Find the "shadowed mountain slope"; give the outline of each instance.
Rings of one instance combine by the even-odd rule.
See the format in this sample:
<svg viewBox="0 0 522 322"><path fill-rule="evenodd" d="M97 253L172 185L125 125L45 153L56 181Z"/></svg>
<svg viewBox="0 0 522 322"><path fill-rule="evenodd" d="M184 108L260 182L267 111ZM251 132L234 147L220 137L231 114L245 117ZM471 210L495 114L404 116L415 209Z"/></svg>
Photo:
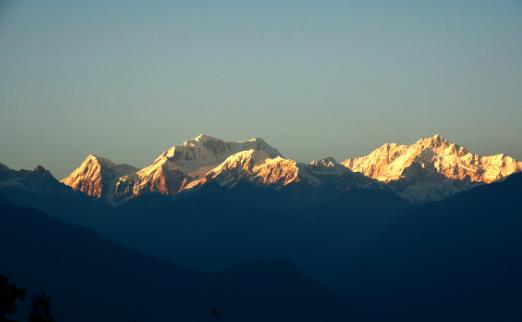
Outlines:
<svg viewBox="0 0 522 322"><path fill-rule="evenodd" d="M154 258L110 241L87 229L68 225L51 218L40 212L29 208L20 208L0 199L0 251L2 255L1 272L22 286L34 291L43 286L51 296L57 321L210 321L210 309L214 306L218 307L222 321L342 321L340 303L327 291L309 278L303 275L290 263L280 260L260 260L237 264L227 269L205 273L182 269L165 260Z"/></svg>
<svg viewBox="0 0 522 322"><path fill-rule="evenodd" d="M373 321L443 321L519 321L522 317L522 274L522 202L522 174L515 174L501 182L480 186L442 201L423 205L394 223L380 241L367 248L366 259L354 264L351 269L333 284L352 303L358 306L363 316L371 317Z"/></svg>
<svg viewBox="0 0 522 322"><path fill-rule="evenodd" d="M186 266L205 269L222 267L237 261L274 256L288 258L306 271L326 275L341 270L351 258L364 251L364 245L374 240L393 221L412 206L391 193L381 190L354 189L342 192L326 187L313 187L297 184L278 190L260 187L250 183L241 183L232 188L226 188L213 184L169 198L161 195L149 195L134 199L123 205L114 209L110 216L98 216L99 221L93 227L120 242L158 256L169 258Z"/></svg>

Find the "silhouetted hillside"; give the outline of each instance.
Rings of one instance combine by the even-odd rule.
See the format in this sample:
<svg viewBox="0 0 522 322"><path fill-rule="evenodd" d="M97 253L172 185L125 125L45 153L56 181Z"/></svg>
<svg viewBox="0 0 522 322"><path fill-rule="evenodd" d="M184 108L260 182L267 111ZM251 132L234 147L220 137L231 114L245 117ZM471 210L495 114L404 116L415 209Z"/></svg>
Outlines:
<svg viewBox="0 0 522 322"><path fill-rule="evenodd" d="M21 286L32 290L44 287L53 300L56 321L209 321L211 307L219 308L221 321L329 321L342 320L338 301L328 292L311 279L303 275L289 262L278 260L260 260L236 265L226 270L204 273L182 269L165 260L157 259L114 243L87 229L68 225L57 221L36 210L17 207L0 200L0 251L2 255L1 272Z"/></svg>
<svg viewBox="0 0 522 322"><path fill-rule="evenodd" d="M364 245L374 240L393 221L412 206L387 190L353 188L344 192L329 186L312 187L305 184L294 184L279 190L256 186L250 183L241 183L230 189L211 183L195 190L179 194L173 197L157 194L146 194L117 207L111 207L64 186L52 178L53 184L58 189L23 189L10 186L0 187L0 194L18 205L38 208L58 218L77 224L87 226L120 243L160 257L165 257L185 266L200 269L212 269L221 268L239 261L276 257L287 258L296 263L307 272L325 276L342 271L347 263L364 251Z"/></svg>
<svg viewBox="0 0 522 322"><path fill-rule="evenodd" d="M112 243L85 229L65 225L32 210L3 205L2 217L6 222L1 241L16 265L7 272L33 287L38 287L42 281L58 281L55 285L69 287L53 290L68 304L63 306L75 308L102 289L104 301L115 298L110 307L101 306L100 311L124 312L129 302L134 311L124 317L151 315L149 308L160 308L157 318L167 315L207 317L208 307L217 306L229 319L248 316L259 305L266 308L253 319L274 321L273 312L284 322L302 314L312 321L324 314L346 320L331 304L337 301L314 282L300 275L295 267L283 261L255 261L261 258L287 258L323 281L328 281L346 303L365 321L517 321L521 320L522 259L522 209L521 205L522 175L518 173L501 182L477 187L439 202L416 207L383 190L352 189L342 192L297 185L278 190L263 188L246 183L227 189L212 184L174 197L152 194L144 195L116 208L100 206L88 198L76 204L73 198L62 202L55 194L44 206L60 210L61 218L74 218L121 243L190 267L214 269L247 260L252 262L209 273L196 273ZM12 192L22 203L35 203L28 196ZM143 297L135 294L158 294L143 304ZM87 280L85 289L77 289L81 279ZM34 269L43 261L42 273ZM300 312L302 305L313 311ZM55 262L61 270L56 271Z"/></svg>
<svg viewBox="0 0 522 322"><path fill-rule="evenodd" d="M522 174L517 174L499 183L481 186L439 202L428 204L414 211L392 225L380 241L367 249L366 260L355 264L340 280L333 284L337 289L342 291L350 302L358 306L363 316L371 317L375 321L522 321L522 214Z"/></svg>
<svg viewBox="0 0 522 322"><path fill-rule="evenodd" d="M100 221L94 226L100 232L123 243L155 255L169 258L186 266L204 269L222 267L238 261L277 256L290 259L308 272L325 275L341 271L347 262L353 261L353 257L364 251L364 245L374 240L393 221L412 206L391 193L380 190L355 190L333 194L326 191L311 191L295 186L287 190L276 190L256 187L245 183L231 189L221 188L216 185L209 185L196 192L190 192L170 199L160 195L147 195L133 200L114 210L110 216L99 217Z"/></svg>
<svg viewBox="0 0 522 322"><path fill-rule="evenodd" d="M91 219L98 214L102 214L110 211L110 207L106 205L101 201L90 197L80 192L74 190L56 180L49 171L39 165L34 170L14 170L5 166L0 168L0 196L17 205L30 207L38 209L50 214L54 217L65 220L68 222L88 225Z"/></svg>

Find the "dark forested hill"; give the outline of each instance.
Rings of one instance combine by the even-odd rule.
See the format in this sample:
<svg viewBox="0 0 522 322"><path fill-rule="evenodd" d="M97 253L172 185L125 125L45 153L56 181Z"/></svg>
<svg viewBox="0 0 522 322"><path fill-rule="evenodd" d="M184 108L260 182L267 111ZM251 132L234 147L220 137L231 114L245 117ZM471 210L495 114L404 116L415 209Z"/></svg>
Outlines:
<svg viewBox="0 0 522 322"><path fill-rule="evenodd" d="M101 218L96 227L100 232L123 243L155 255L168 258L187 266L205 269L222 267L238 261L276 256L289 259L307 272L323 276L339 271L364 249L364 245L374 240L386 227L412 206L391 193L379 190L355 190L334 194L324 191L310 191L305 188L294 187L290 190L276 190L256 187L250 184L240 184L230 190L216 186L208 186L199 191L185 194L173 199L158 195L147 195L133 200L113 211L111 215Z"/></svg>
<svg viewBox="0 0 522 322"><path fill-rule="evenodd" d="M277 190L255 186L250 183L240 183L232 188L224 188L210 183L200 189L180 194L174 197L156 194L147 194L116 207L111 207L60 184L53 179L53 189L41 189L33 184L26 189L10 186L0 187L0 195L16 204L40 209L52 216L77 224L89 227L113 240L153 255L169 259L184 266L203 270L222 268L239 261L277 257L289 259L307 272L322 277L341 272L347 263L364 251L364 245L378 237L383 230L412 206L389 191L357 188L345 191L326 188L322 189L298 184Z"/></svg>
<svg viewBox="0 0 522 322"><path fill-rule="evenodd" d="M367 249L366 258L356 264L332 285L343 292L352 304L358 307L362 315L374 321L522 321L522 174L518 174L498 183L481 186L439 202L428 204L416 209L393 224L380 240Z"/></svg>
<svg viewBox="0 0 522 322"><path fill-rule="evenodd" d="M122 244L188 267L214 271L205 273L182 269L165 260L160 260L102 238L92 231L64 224L37 211L2 202L0 240L6 260L2 262L2 270L20 284L30 288L45 286L56 299L57 313L69 317L93 297L99 299L86 308L89 318L105 312L113 320L150 320L154 316L159 321L166 316L206 320L210 306L218 305L229 320L272 321L319 321L333 319L348 320L354 316L363 321L522 321L522 202L522 174L516 174L501 182L480 186L438 202L415 207L384 190L354 189L342 192L315 190L297 185L287 189L273 190L242 183L228 190L211 184L198 190L172 197L148 194L117 207L104 206L90 199L60 198L67 195L76 196L69 191L46 195L36 190L1 190L4 195L20 203L57 211L57 217L86 225ZM262 258L286 258L323 282L328 281L334 296L284 260L258 260Z"/></svg>
<svg viewBox="0 0 522 322"><path fill-rule="evenodd" d="M18 207L1 199L0 204L0 271L21 286L33 291L43 287L51 297L57 321L209 321L211 307L217 307L222 321L341 321L347 313L342 313L337 299L311 279L300 273L295 266L283 260L260 260L237 264L227 269L205 273L186 270L176 266L165 260L157 259L107 240L90 230L62 223L36 210Z"/></svg>

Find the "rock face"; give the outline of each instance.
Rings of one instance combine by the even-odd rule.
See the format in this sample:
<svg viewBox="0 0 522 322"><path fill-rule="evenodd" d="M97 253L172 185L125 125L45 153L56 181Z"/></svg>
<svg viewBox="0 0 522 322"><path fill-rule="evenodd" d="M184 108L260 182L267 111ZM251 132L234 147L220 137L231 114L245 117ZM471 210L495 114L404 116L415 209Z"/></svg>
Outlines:
<svg viewBox="0 0 522 322"><path fill-rule="evenodd" d="M410 145L400 145L393 143L383 145L366 156L343 160L342 164L349 169L387 184L402 197L414 202L422 202L442 199L457 192L468 189L478 184L489 183L502 179L514 173L522 170L522 163L502 154L490 156L481 156L471 153L463 147L447 141L437 134L431 137L423 138Z"/></svg>
<svg viewBox="0 0 522 322"><path fill-rule="evenodd" d="M111 201L114 195L114 189L116 181L122 176L137 171L137 168L125 164L121 165L115 164L108 159L91 154L82 162L83 163L68 176L60 181L75 190L81 191L87 195L98 198L103 198Z"/></svg>

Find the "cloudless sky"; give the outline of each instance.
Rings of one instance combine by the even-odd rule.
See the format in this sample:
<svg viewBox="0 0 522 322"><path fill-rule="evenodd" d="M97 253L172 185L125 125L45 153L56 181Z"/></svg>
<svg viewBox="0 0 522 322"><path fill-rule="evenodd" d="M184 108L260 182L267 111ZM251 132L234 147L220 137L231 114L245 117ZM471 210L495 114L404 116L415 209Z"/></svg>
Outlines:
<svg viewBox="0 0 522 322"><path fill-rule="evenodd" d="M0 161L14 168L29 168L42 163L60 179L91 152L137 166L145 166L164 149L202 133L233 141L260 136L288 157L303 161L329 156L339 159L365 154L385 142L411 143L420 137L437 133L480 154L506 153L522 160L522 0L385 1L277 0L251 1L142 1L0 0Z"/></svg>

